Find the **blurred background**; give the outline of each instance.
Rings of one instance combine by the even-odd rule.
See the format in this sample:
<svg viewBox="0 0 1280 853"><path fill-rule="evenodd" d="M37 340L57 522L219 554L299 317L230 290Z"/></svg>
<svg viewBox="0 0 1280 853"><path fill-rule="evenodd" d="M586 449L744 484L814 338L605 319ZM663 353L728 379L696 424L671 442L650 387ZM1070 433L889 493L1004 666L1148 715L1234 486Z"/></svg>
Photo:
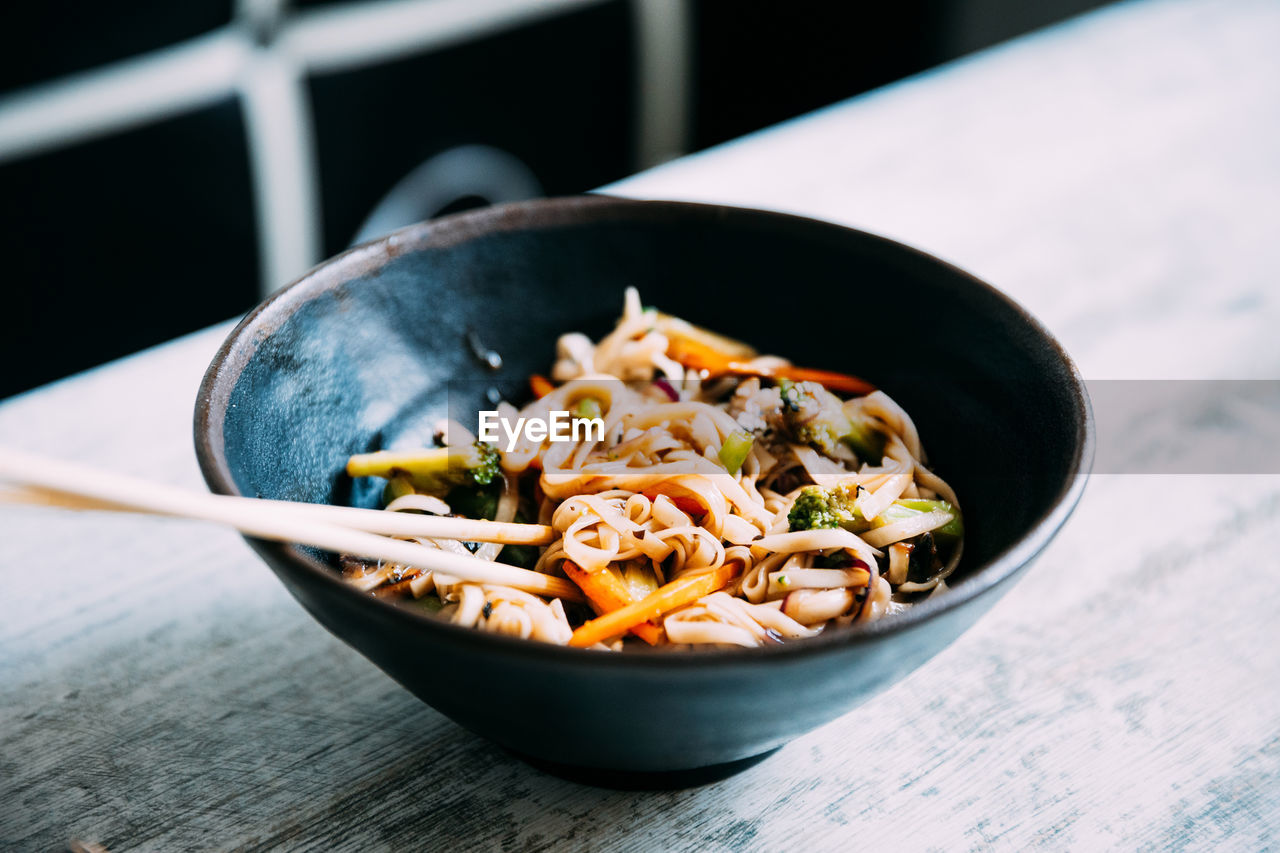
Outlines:
<svg viewBox="0 0 1280 853"><path fill-rule="evenodd" d="M1101 4L1100 0L905 0L893 3L732 0L47 0L5 4L0 19L0 247L9 321L0 342L0 398L240 314L323 258L403 224L488 203L584 192L670 158L707 147L906 76Z"/></svg>

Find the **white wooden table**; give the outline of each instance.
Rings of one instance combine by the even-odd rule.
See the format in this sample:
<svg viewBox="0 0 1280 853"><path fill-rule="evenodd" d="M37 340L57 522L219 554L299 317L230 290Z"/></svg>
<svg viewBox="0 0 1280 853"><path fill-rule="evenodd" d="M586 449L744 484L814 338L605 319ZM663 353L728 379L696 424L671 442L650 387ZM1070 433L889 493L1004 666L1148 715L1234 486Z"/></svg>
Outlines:
<svg viewBox="0 0 1280 853"><path fill-rule="evenodd" d="M112 849L497 849L702 850L1227 847L1252 850L1280 844L1280 476L1140 476L1111 472L1094 478L1072 522L1021 583L964 638L895 688L738 776L704 788L656 794L582 788L532 770L425 707L306 616L235 534L190 523L6 509L0 523L0 850L62 849L74 837ZM1123 4L609 188L626 195L707 200L792 210L881 232L932 251L1002 286L1057 332L1089 378L1276 378L1280 368L1280 6L1272 0L1162 0ZM198 377L228 328L224 325L0 404L0 441L193 487L201 484L191 448L190 417Z"/></svg>

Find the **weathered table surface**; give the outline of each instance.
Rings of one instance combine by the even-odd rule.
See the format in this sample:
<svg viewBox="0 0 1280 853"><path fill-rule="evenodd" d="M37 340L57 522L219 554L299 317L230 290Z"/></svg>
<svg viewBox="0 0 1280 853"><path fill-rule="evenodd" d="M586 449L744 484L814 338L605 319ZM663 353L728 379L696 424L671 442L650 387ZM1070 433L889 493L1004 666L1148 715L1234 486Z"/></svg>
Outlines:
<svg viewBox="0 0 1280 853"><path fill-rule="evenodd" d="M4 509L0 520L0 849L59 849L75 837L112 849L837 849L1229 846L1252 850L1280 844L1280 477L1269 475L1142 476L1110 472L1094 478L1072 522L1020 584L964 638L895 688L738 776L697 790L631 794L582 787L535 772L424 706L309 619L234 534L193 523ZM1155 2L1123 4L626 182L610 191L783 208L875 230L930 250L1004 287L1059 335L1089 378L1271 378L1280 374L1280 6L1270 0ZM0 441L186 485L200 486L188 426L197 380L227 327L219 327L0 404ZM1277 436L1275 412L1232 413L1234 428Z"/></svg>

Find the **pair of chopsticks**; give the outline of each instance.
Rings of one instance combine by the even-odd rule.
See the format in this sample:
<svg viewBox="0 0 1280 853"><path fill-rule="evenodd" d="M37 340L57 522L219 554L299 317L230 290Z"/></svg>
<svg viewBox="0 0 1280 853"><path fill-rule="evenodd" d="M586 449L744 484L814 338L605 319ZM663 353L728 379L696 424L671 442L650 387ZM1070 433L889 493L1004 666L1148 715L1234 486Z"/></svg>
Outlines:
<svg viewBox="0 0 1280 853"><path fill-rule="evenodd" d="M69 509L121 511L207 521L229 526L255 538L306 545L371 560L391 562L446 574L465 582L500 584L535 594L577 601L584 600L578 587L565 579L394 538L407 536L520 545L547 545L555 539L554 529L546 525L498 522L210 494L153 482L0 447L0 503L51 506Z"/></svg>

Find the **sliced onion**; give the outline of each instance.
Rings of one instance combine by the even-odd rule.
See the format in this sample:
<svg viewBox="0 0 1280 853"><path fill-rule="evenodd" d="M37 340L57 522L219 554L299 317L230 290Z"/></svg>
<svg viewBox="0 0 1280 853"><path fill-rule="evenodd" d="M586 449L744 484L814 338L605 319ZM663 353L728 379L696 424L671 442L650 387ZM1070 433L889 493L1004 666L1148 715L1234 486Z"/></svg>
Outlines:
<svg viewBox="0 0 1280 853"><path fill-rule="evenodd" d="M820 590L803 589L791 592L782 600L782 612L801 624L810 625L839 617L848 611L855 601L855 594L848 588Z"/></svg>
<svg viewBox="0 0 1280 853"><path fill-rule="evenodd" d="M907 580L910 558L913 548L910 544L899 542L891 545L888 550L890 557L887 577L891 584L900 585Z"/></svg>
<svg viewBox="0 0 1280 853"><path fill-rule="evenodd" d="M677 390L672 386L668 380L662 377L658 377L653 380L653 385L665 393L672 402L679 402L680 396Z"/></svg>
<svg viewBox="0 0 1280 853"><path fill-rule="evenodd" d="M862 534L862 541L876 548L881 548L889 544L916 536L943 526L952 520L953 514L942 510L936 510L867 531Z"/></svg>
<svg viewBox="0 0 1280 853"><path fill-rule="evenodd" d="M405 494L388 503L385 509L391 511L419 511L437 515L450 515L451 509L447 503L440 499L432 496L419 494Z"/></svg>

